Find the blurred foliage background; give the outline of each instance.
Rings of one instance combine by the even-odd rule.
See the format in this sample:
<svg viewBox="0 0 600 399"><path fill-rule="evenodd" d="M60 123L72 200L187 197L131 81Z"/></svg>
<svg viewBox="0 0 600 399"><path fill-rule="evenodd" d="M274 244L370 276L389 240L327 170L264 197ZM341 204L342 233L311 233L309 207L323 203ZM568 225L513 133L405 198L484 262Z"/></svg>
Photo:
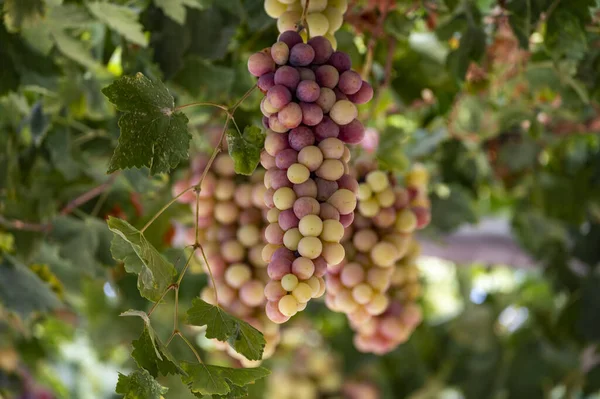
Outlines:
<svg viewBox="0 0 600 399"><path fill-rule="evenodd" d="M350 53L354 66L375 86L375 99L359 111L370 132L364 151L373 153L382 167L399 173L418 160L431 171L432 223L420 239L445 250L430 257L426 246L419 266L423 274L425 320L407 343L385 357L367 356L355 351L346 319L315 302L288 326L278 355L264 364L275 374L251 389L252 398L269 397L270 384L289 384L318 397L401 398L600 398L600 272L600 2L593 0L360 0L351 2L343 28L336 34L339 49ZM105 171L119 134L116 113L99 90L120 76L139 72L166 82L178 105L198 100L233 104L254 82L245 69L248 55L272 44L277 35L274 21L264 13L262 0L0 0L3 21L0 25L0 353L0 396L11 398L113 398L117 372L131 369L130 343L139 333L139 321L117 317L123 310L148 308L136 289L136 279L113 261L109 249L111 236L104 219L112 214L142 226L171 196L172 176L149 177L148 170L130 170L108 176ZM477 258L456 261L450 239L467 226L473 228L490 219L499 220L506 230L488 240L466 240L466 252L482 254ZM220 124L221 115L212 109L187 109L196 152L207 148L206 136ZM146 232L153 244L170 255L171 220L187 217L188 208L174 206ZM241 107L235 117L247 124L259 120L259 96L256 92ZM188 304L206 282L203 274L192 274L181 289L181 301ZM505 258L487 258L502 237L517 242ZM184 398L189 394L180 381L172 380L167 398ZM510 264L515 251L524 253L528 264ZM325 364L331 379L323 382L316 371ZM156 312L168 332L171 314ZM321 357L311 363L307 351Z"/></svg>

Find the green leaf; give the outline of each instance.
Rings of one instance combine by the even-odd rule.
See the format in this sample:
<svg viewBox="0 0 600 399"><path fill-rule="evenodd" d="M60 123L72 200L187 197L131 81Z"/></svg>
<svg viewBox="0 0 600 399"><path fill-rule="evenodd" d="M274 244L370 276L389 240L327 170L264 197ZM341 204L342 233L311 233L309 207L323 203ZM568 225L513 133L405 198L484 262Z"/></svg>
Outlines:
<svg viewBox="0 0 600 399"><path fill-rule="evenodd" d="M162 386L145 370L137 370L127 376L119 373L118 382L116 388L116 393L123 395L125 399L161 399L163 394L167 394L168 388Z"/></svg>
<svg viewBox="0 0 600 399"><path fill-rule="evenodd" d="M106 2L92 2L87 4L88 9L97 19L106 24L128 40L143 47L148 46L148 41L143 32L143 26L137 21L138 17L136 12L129 8L124 6L120 6Z"/></svg>
<svg viewBox="0 0 600 399"><path fill-rule="evenodd" d="M205 0L154 0L155 5L162 9L165 14L170 18L182 25L185 23L186 17L186 7L201 9L207 5Z"/></svg>
<svg viewBox="0 0 600 399"><path fill-rule="evenodd" d="M40 20L44 13L44 4L43 0L5 0L3 9L4 13L4 22L8 30L12 32L15 32L19 30L25 25L33 25Z"/></svg>
<svg viewBox="0 0 600 399"><path fill-rule="evenodd" d="M126 272L138 274L138 288L142 296L152 301L158 301L163 293L173 281L176 271L173 265L166 260L146 239L142 233L127 222L118 218L110 217L108 221L108 225L110 229L115 235L112 242L111 249L114 259L124 261Z"/></svg>
<svg viewBox="0 0 600 399"><path fill-rule="evenodd" d="M243 355L250 360L261 360L264 348L266 342L261 332L256 329L247 323L234 317L223 311L220 307L214 306L198 298L192 301L192 306L187 313L187 318L188 324L200 326L207 325L206 337L228 342L237 352Z"/></svg>
<svg viewBox="0 0 600 399"><path fill-rule="evenodd" d="M53 30L51 34L58 49L62 53L67 57L88 68L93 69L97 69L101 68L98 62L92 57L88 48L86 48L82 42L72 37L63 31L59 30Z"/></svg>
<svg viewBox="0 0 600 399"><path fill-rule="evenodd" d="M5 309L18 315L24 320L28 319L34 312L39 312L44 313L57 308L61 305L60 301L48 285L44 282L31 270L7 255L0 261L0 303Z"/></svg>
<svg viewBox="0 0 600 399"><path fill-rule="evenodd" d="M237 129L230 129L227 133L227 141L229 153L234 162L235 173L246 175L251 175L260 161L260 153L263 147L266 135L259 127L253 126L246 126L242 135Z"/></svg>
<svg viewBox="0 0 600 399"><path fill-rule="evenodd" d="M124 113L119 120L121 133L117 147L110 162L108 173L114 172L119 169L148 166L151 174L167 172L188 157L188 150L191 137L187 128L188 118L183 114L175 111L173 98L163 83L158 80L152 81L140 73L133 76L124 76L102 90L103 94L116 106L118 110Z"/></svg>
<svg viewBox="0 0 600 399"><path fill-rule="evenodd" d="M131 354L138 366L148 371L152 376L156 377L159 372L164 375L171 374L182 374L184 372L178 364L176 360L160 340L148 323L139 339L132 341L133 349Z"/></svg>
<svg viewBox="0 0 600 399"><path fill-rule="evenodd" d="M193 394L208 395L222 395L227 398L236 398L230 394L238 395L241 391L235 387L243 387L270 374L270 371L262 367L238 369L209 365L201 364L182 363L182 367L187 373L188 377L182 377L182 381L187 384Z"/></svg>
<svg viewBox="0 0 600 399"><path fill-rule="evenodd" d="M235 80L235 71L231 68L211 64L196 56L186 58L183 69L175 76L175 82L185 90L195 97L210 99L210 101L218 101L219 99L226 103L230 99L232 86Z"/></svg>

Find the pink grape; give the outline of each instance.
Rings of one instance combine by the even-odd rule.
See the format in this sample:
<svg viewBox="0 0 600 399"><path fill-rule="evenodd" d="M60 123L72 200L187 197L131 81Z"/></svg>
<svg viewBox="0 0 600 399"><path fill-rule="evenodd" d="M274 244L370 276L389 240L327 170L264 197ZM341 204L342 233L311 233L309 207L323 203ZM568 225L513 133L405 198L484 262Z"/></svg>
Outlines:
<svg viewBox="0 0 600 399"><path fill-rule="evenodd" d="M320 211L320 205L318 201L314 198L310 197L300 197L294 202L293 211L298 220L307 215L312 214L318 215Z"/></svg>
<svg viewBox="0 0 600 399"><path fill-rule="evenodd" d="M316 77L314 72L309 68L303 67L299 67L295 69L297 69L300 75L300 80L302 81L303 80L316 81Z"/></svg>
<svg viewBox="0 0 600 399"><path fill-rule="evenodd" d="M276 114L272 114L269 118L269 125L270 129L277 133L285 133L289 131L289 128L285 127L279 120L277 112Z"/></svg>
<svg viewBox="0 0 600 399"><path fill-rule="evenodd" d="M274 169L269 169L269 176L271 187L276 190L282 187L292 187L292 184L287 177L287 173L283 170L276 168L272 168Z"/></svg>
<svg viewBox="0 0 600 399"><path fill-rule="evenodd" d="M296 93L297 98L301 101L306 102L313 102L317 100L320 94L320 88L317 82L310 80L303 80L297 84ZM282 69L280 68L278 71Z"/></svg>
<svg viewBox="0 0 600 399"><path fill-rule="evenodd" d="M342 100L348 100L348 97L336 87L333 91L336 97L336 102Z"/></svg>
<svg viewBox="0 0 600 399"><path fill-rule="evenodd" d="M291 273L291 266L292 262L286 258L280 258L276 259L272 259L267 268L267 272L269 277L273 280L280 280L287 274Z"/></svg>
<svg viewBox="0 0 600 399"><path fill-rule="evenodd" d="M314 126L319 124L323 119L323 112L321 108L317 105L313 103L302 102L300 105L302 113L302 123L308 126Z"/></svg>
<svg viewBox="0 0 600 399"><path fill-rule="evenodd" d="M275 63L279 65L284 65L288 62L289 54L290 50L286 43L282 41L280 41L272 45L271 50L271 56Z"/></svg>
<svg viewBox="0 0 600 399"><path fill-rule="evenodd" d="M363 139L365 135L365 130L363 125L358 119L354 119L349 123L340 127L340 132L338 137L343 141L349 144L356 144L360 143Z"/></svg>
<svg viewBox="0 0 600 399"><path fill-rule="evenodd" d="M317 185L317 200L322 201L326 201L332 194L338 190L338 186L337 182L324 179L320 178L316 178L315 181Z"/></svg>
<svg viewBox="0 0 600 399"><path fill-rule="evenodd" d="M330 57L333 53L333 49L331 44L329 40L322 36L315 36L308 41L308 44L314 49L315 55L313 62L315 64L323 64L328 61Z"/></svg>
<svg viewBox="0 0 600 399"><path fill-rule="evenodd" d="M267 98L270 104L277 109L281 109L290 102L292 98L291 94L289 90L286 86L276 84L268 90L267 94Z"/></svg>
<svg viewBox="0 0 600 399"><path fill-rule="evenodd" d="M289 147L287 135L283 134L269 133L266 137L264 147L265 145L265 151L270 155L274 157L281 151Z"/></svg>
<svg viewBox="0 0 600 399"><path fill-rule="evenodd" d="M264 295L268 301L277 301L288 293L284 290L279 281L269 281L266 285L264 289Z"/></svg>
<svg viewBox="0 0 600 399"><path fill-rule="evenodd" d="M355 215L353 212L348 214L342 215L340 215L339 221L341 222L344 228L348 228L353 222L355 217Z"/></svg>
<svg viewBox="0 0 600 399"><path fill-rule="evenodd" d="M339 51L335 51L330 57L328 61L328 64L336 68L339 73L342 73L346 71L351 69L351 60L349 55L343 52Z"/></svg>
<svg viewBox="0 0 600 399"><path fill-rule="evenodd" d="M316 99L316 104L320 106L324 113L328 113L331 109L337 100L335 93L332 89L325 87L321 87L319 96L317 100Z"/></svg>
<svg viewBox="0 0 600 399"><path fill-rule="evenodd" d="M349 100L356 104L364 104L370 101L373 97L374 92L372 86L367 82L363 80L361 87L357 92L353 94L348 96Z"/></svg>
<svg viewBox="0 0 600 399"><path fill-rule="evenodd" d="M317 258L312 260L315 266L314 276L318 277L322 277L326 274L327 270L327 264L323 257L319 257Z"/></svg>
<svg viewBox="0 0 600 399"><path fill-rule="evenodd" d="M273 253L271 260L274 261L278 259L286 259L291 262L295 259L295 256L293 252L288 249L284 247L281 247L276 249Z"/></svg>
<svg viewBox="0 0 600 399"><path fill-rule="evenodd" d="M357 72L350 70L342 72L339 78L338 87L344 94L349 95L354 94L358 92L362 85L362 78Z"/></svg>
<svg viewBox="0 0 600 399"><path fill-rule="evenodd" d="M306 66L310 64L313 60L315 56L315 52L313 48L309 45L304 43L298 43L291 48L289 59L289 63L294 66Z"/></svg>
<svg viewBox="0 0 600 399"><path fill-rule="evenodd" d="M272 223L267 226L265 233L265 238L268 243L272 244L283 245L283 236L284 232L278 223Z"/></svg>
<svg viewBox="0 0 600 399"><path fill-rule="evenodd" d="M280 41L286 43L290 49L294 47L295 45L303 42L302 38L299 33L295 32L297 31L288 30L280 34L278 41Z"/></svg>
<svg viewBox="0 0 600 399"><path fill-rule="evenodd" d="M316 183L313 179L309 179L305 182L300 184L295 184L293 187L294 192L296 193L297 197L309 197L316 198L318 193L318 188Z"/></svg>
<svg viewBox="0 0 600 399"><path fill-rule="evenodd" d="M303 115L303 111L300 105L294 102L291 102L288 104L278 112L278 119L280 123L288 129L292 129L298 127L302 123Z"/></svg>
<svg viewBox="0 0 600 399"><path fill-rule="evenodd" d="M263 76L263 74L271 72L275 70L275 63L269 54L263 52L259 52L250 56L248 60L248 69L251 74L257 77ZM314 49L313 52L314 55Z"/></svg>
<svg viewBox="0 0 600 399"><path fill-rule="evenodd" d="M329 137L338 137L340 128L332 119L325 115L322 120L314 129L314 133L317 140L321 141Z"/></svg>
<svg viewBox="0 0 600 399"><path fill-rule="evenodd" d="M261 92L266 93L269 89L275 85L275 81L274 78L275 74L272 72L268 72L270 73L263 74L258 80L257 85Z"/></svg>
<svg viewBox="0 0 600 399"><path fill-rule="evenodd" d="M279 152L275 158L276 162L276 166L280 169L287 169L293 164L297 162L298 158L298 152L292 148L288 148Z"/></svg>
<svg viewBox="0 0 600 399"><path fill-rule="evenodd" d="M280 324L284 323L291 318L282 314L279 309L278 306L279 301L268 301L265 310L267 316L273 323Z"/></svg>
<svg viewBox="0 0 600 399"><path fill-rule="evenodd" d="M313 145L315 141L315 136L311 129L304 126L300 126L291 130L288 135L288 139L290 147L297 151L299 151L303 148L307 146Z"/></svg>
<svg viewBox="0 0 600 399"><path fill-rule="evenodd" d="M273 188L269 188L264 194L264 201L266 205L268 208L272 208L274 207L273 196L275 191Z"/></svg>
<svg viewBox="0 0 600 399"><path fill-rule="evenodd" d="M289 230L291 228L298 227L299 219L295 214L294 209L287 209L279 213L278 219L278 223L282 230L285 231Z"/></svg>
<svg viewBox="0 0 600 399"><path fill-rule="evenodd" d="M315 71L316 80L319 85L323 87L328 87L326 88L334 89L338 83L339 79L339 74L338 70L334 67L330 65L320 65Z"/></svg>
<svg viewBox="0 0 600 399"><path fill-rule="evenodd" d="M260 155L260 162L263 167L268 170L274 167L275 167L275 157L271 156L267 151L262 151Z"/></svg>
<svg viewBox="0 0 600 399"><path fill-rule="evenodd" d="M340 216L339 212L333 205L326 203L321 203L320 206L320 211L319 216L320 216L322 220L330 219L335 220L340 220Z"/></svg>
<svg viewBox="0 0 600 399"><path fill-rule="evenodd" d="M275 85L282 85L293 91L295 90L299 84L300 80L300 74L295 68L285 65L278 68L274 74L273 80Z"/></svg>

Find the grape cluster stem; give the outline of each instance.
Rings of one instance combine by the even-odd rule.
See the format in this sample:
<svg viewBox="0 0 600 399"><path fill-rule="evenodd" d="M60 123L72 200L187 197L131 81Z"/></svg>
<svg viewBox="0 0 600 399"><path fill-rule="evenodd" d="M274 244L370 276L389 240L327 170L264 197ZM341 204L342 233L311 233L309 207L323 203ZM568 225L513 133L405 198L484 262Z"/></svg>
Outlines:
<svg viewBox="0 0 600 399"><path fill-rule="evenodd" d="M234 114L239 107L251 94L256 87L254 84L231 108L225 105L208 102L196 102L182 105L175 108L176 111L195 106L211 106L223 110L226 114L225 122L217 144L197 184L190 186L178 194L167 203L157 212L156 212L140 231L143 234L145 230L172 205L183 195L193 190L196 194L196 214L198 214L199 202L199 195L201 191L201 186L213 163L217 156L222 150L223 141L230 123L233 123L237 131L241 133L235 121ZM166 343L166 347L170 344L175 336L178 336L184 341L194 354L199 363L203 363L201 358L194 347L178 328L179 310L179 289L183 279L189 267L192 258L197 250L199 250L206 265L210 278L214 287L215 299L215 306L219 307L217 288L212 271L209 264L203 247L199 240L199 233L198 218L196 218L195 225L195 242L188 246L193 249L188 256L185 264L176 282L168 286L157 301L153 305L147 314L149 318L170 291L174 289L175 293L173 324L173 329L169 338Z"/></svg>

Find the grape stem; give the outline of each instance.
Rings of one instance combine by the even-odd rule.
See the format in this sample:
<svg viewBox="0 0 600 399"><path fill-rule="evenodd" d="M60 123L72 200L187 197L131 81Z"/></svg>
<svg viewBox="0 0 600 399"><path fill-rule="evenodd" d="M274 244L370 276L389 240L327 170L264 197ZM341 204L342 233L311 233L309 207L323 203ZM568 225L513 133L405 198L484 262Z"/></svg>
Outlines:
<svg viewBox="0 0 600 399"><path fill-rule="evenodd" d="M306 0L306 2L304 6L301 18L301 29L302 27L307 30L306 31L307 35L307 40L310 39L310 34L309 27L307 21L307 17L308 9L310 4L310 0Z"/></svg>
<svg viewBox="0 0 600 399"><path fill-rule="evenodd" d="M226 112L226 119L220 137L202 174L198 183L187 188L177 195L166 204L155 214L151 218L140 231L142 233L162 214L182 196L190 191L194 190L196 194L196 199L195 236L191 251L183 268L176 282L168 286L159 299L152 307L148 313L148 317L151 315L172 288L175 292L175 297L173 323L173 331L166 344L168 346L175 336L179 336L189 347L193 352L199 363L202 363L200 356L194 347L178 328L179 294L179 289L196 250L200 250L214 289L216 306L219 307L217 289L213 274L207 259L204 249L200 243L199 236L199 224L198 217L201 186L217 156L222 150L222 146L229 124L233 121L239 131L235 123L234 114L240 106L250 95L256 87L254 84L231 108L218 104L206 102L198 102L182 105L175 108L175 110L180 110L188 107L197 106L210 106L218 108Z"/></svg>

